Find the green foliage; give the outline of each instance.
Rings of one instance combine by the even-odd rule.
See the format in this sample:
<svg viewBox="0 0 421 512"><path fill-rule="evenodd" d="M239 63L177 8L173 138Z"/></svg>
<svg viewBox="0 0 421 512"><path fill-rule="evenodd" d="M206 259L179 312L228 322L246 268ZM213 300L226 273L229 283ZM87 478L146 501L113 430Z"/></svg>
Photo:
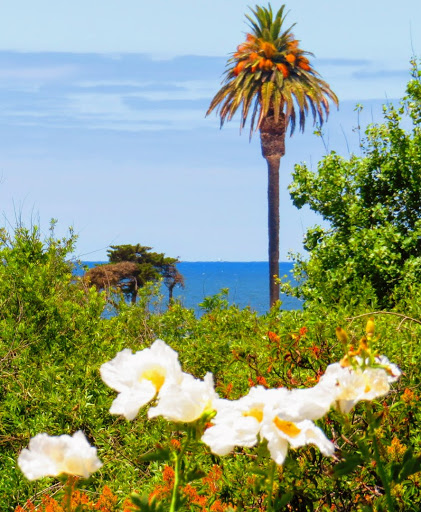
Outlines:
<svg viewBox="0 0 421 512"><path fill-rule="evenodd" d="M384 107L384 124L368 126L363 143L363 157L352 155L348 160L332 152L321 161L316 172L311 171L305 164L296 165L290 192L295 205L299 208L307 205L330 223L329 228L316 227L309 230L305 238L305 247L309 252L308 259L294 255L297 262L295 273L301 285L295 290L289 290L308 301L328 304L364 302L380 308L390 307L407 295L407 290L421 279L421 73L413 62L412 79L407 86L407 95L398 108L391 105ZM409 131L402 127L410 121L413 125Z"/></svg>
<svg viewBox="0 0 421 512"><path fill-rule="evenodd" d="M166 465L172 462L177 441L185 435L184 425L166 423L160 418L148 420L144 408L132 423L111 415L107 412L116 394L102 383L98 368L124 348L140 350L160 337L179 352L182 369L201 379L208 371L213 372L217 391L221 397L234 399L244 395L253 386L312 387L327 365L342 358L343 348L334 335L337 325L344 325L351 344L360 338L367 317L349 319L347 311L319 305L304 311L274 311L261 317L248 309L241 310L226 303L224 294L202 301L203 315L197 319L192 311L175 304L161 313L151 313L147 305L153 298L145 287L136 305L120 302L115 317L103 318L105 295L75 279L67 258L74 245L74 237L56 241L53 235L42 241L39 231L20 228L10 235L3 231L0 249L0 321L1 325L0 346L0 501L5 512L12 511L29 498L35 503L41 503L43 491L56 482L49 477L35 483L26 481L16 464L18 454L38 432L46 432L51 435L72 434L81 428L98 451L104 466L83 483L85 493L100 493L106 483L121 505L135 491L139 495L131 502L139 509L158 511L166 497L158 495L168 482L162 480ZM333 505L339 510L386 510L384 490L378 475L372 439L367 431L365 404L356 407L346 422L335 412L317 423L337 445L337 465L310 446L291 451L285 465L276 469L274 481L274 506L280 510L330 510ZM421 292L415 289L397 305L405 313L376 315L375 349L386 354L402 368L404 375L387 397L374 403L372 413L377 425L378 453L389 479L396 510L415 511L420 498L421 413L418 406L420 395L420 376ZM198 511L202 499L210 510L266 510L268 452L264 449L237 449L228 457L218 458L204 447L186 470L184 505Z"/></svg>

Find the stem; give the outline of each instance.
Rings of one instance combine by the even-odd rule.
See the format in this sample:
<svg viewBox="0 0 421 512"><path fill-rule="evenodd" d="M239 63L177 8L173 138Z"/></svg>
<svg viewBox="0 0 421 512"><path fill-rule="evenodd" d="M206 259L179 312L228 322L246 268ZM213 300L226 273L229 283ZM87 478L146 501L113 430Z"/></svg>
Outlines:
<svg viewBox="0 0 421 512"><path fill-rule="evenodd" d="M178 503L179 499L179 495L180 475L180 462L181 462L179 454L177 454L176 457L175 461L174 476L174 483L172 493L170 508L170 512L176 512L177 510Z"/></svg>
<svg viewBox="0 0 421 512"><path fill-rule="evenodd" d="M395 508L393 500L391 493L391 490L384 466L380 456L379 448L375 430L373 427L373 421L372 408L371 404L367 405L369 425L369 429L373 443L374 459L376 463L376 467L377 473L380 478L382 482L385 494L387 504L387 508L389 512L394 512Z"/></svg>
<svg viewBox="0 0 421 512"><path fill-rule="evenodd" d="M274 497L273 495L274 479L277 466L276 462L272 460L271 465L269 471L269 490L267 498L267 512L271 512L274 511Z"/></svg>
<svg viewBox="0 0 421 512"><path fill-rule="evenodd" d="M179 452L175 452L174 480L174 481L169 512L177 512L179 503L179 488L182 481L180 467L181 469L181 462L190 440L190 432L189 432Z"/></svg>
<svg viewBox="0 0 421 512"><path fill-rule="evenodd" d="M64 486L64 502L63 500L64 507L64 511L67 512L72 512L71 506L73 489L77 480L77 477L76 477L69 475L66 482Z"/></svg>

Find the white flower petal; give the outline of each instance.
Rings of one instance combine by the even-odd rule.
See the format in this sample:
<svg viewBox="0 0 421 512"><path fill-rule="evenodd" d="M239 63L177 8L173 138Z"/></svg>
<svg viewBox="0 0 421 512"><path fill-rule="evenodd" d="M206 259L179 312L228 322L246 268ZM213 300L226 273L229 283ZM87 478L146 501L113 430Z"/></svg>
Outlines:
<svg viewBox="0 0 421 512"><path fill-rule="evenodd" d="M284 462L288 452L288 442L284 439L280 437L274 436L268 440L268 447L271 457L278 465L282 465Z"/></svg>
<svg viewBox="0 0 421 512"><path fill-rule="evenodd" d="M388 380L390 383L394 383L398 380L402 373L398 366L390 362L388 358L386 356L382 355L376 358L376 362L381 365L385 367L386 372L388 376Z"/></svg>
<svg viewBox="0 0 421 512"><path fill-rule="evenodd" d="M158 397L158 403L156 407L151 407L148 412L148 417L151 418L158 416L162 416L170 421L181 422L191 422L197 420L206 412L213 410L213 402L217 399L217 395L214 389L212 373L207 373L203 381L195 378L188 374L183 374L182 382L178 385L174 385L171 387L162 388Z"/></svg>
<svg viewBox="0 0 421 512"><path fill-rule="evenodd" d="M119 393L118 395L114 400L109 411L112 414L122 415L129 421L133 420L137 415L141 407L142 407L152 400L156 394L156 389L151 382L145 380L138 386L134 389L130 389L124 392Z"/></svg>

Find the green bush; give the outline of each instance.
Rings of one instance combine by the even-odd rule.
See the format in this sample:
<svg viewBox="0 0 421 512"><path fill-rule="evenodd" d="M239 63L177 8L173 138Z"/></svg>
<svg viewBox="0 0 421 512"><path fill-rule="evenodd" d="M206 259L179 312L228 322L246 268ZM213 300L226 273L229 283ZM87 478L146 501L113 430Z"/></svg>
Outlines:
<svg viewBox="0 0 421 512"><path fill-rule="evenodd" d="M295 274L301 286L289 291L307 301L334 305L340 303L364 303L381 308L390 308L407 295L408 288L421 279L421 74L414 61L411 80L407 87L407 95L398 107L390 105L384 107L384 123L368 125L362 145L363 156L351 155L349 159L332 152L319 162L317 171L312 171L304 164L296 165L290 190L291 196L297 208L307 205L330 223L328 228L317 226L307 231L304 247L309 251L308 259L294 255L296 261ZM403 127L411 125L409 131Z"/></svg>
<svg viewBox="0 0 421 512"><path fill-rule="evenodd" d="M116 394L100 380L99 367L126 347L136 351L148 346L157 338L161 338L179 353L182 369L201 379L209 370L215 375L216 390L221 396L236 400L255 385L292 388L313 386L328 365L342 358L344 348L335 336L335 328L341 324L347 331L354 344L364 331L367 316L351 319L350 315L370 313L363 305L334 308L317 303L303 311L273 311L261 317L249 310L227 305L224 293L203 301L204 314L197 319L193 311L174 304L160 313L152 313L147 304L158 299L152 295L154 289L142 289L138 303L132 306L113 298L117 314L109 319L103 316L107 297L74 278L71 265L67 260L75 241L72 235L67 239L56 240L53 235L43 242L38 230L19 228L10 236L3 230L0 249L0 324L0 433L2 478L0 482L0 502L4 511L12 511L30 498L37 503L54 480L50 478L28 483L15 463L19 453L36 433L45 432L51 435L72 434L80 428L97 448L104 466L84 484L85 492L99 493L107 484L122 504L134 489L141 494L157 493L164 485L162 473L167 461L149 461L144 455L169 438L177 440L182 434L182 426L159 419L147 420L144 409L132 423L107 412ZM378 418L380 455L388 472L394 476L392 491L397 510L415 510L419 498L420 473L407 468L420 452L420 413L417 406L420 393L420 290L415 287L387 314L374 314L376 325L375 348L401 367L404 375L387 397L373 403L373 413ZM336 411L317 423L339 447L334 464L310 446L291 451L284 466L279 468L275 490L293 510L353 510L385 510L384 493L374 465L362 463L363 459L374 461L373 448L366 448L366 420L363 403L354 409L345 423ZM239 449L227 457L218 458L204 448L197 462L207 476L215 465L223 469L215 484L214 497L227 510L229 502L241 510L264 508L265 480L262 475L267 459L264 453L257 459L252 449ZM192 484L198 493L209 493L209 481L199 479Z"/></svg>

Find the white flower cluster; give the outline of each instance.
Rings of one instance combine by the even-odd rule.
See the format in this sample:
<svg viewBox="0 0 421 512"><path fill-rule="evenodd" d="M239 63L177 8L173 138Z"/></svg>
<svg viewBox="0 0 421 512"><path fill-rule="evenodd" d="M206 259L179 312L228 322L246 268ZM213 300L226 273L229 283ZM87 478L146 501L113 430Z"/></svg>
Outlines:
<svg viewBox="0 0 421 512"><path fill-rule="evenodd" d="M396 381L402 372L384 356L375 357L373 365L357 356L353 359L354 364L337 363L329 365L317 385L311 388L288 390L284 388L266 389L261 386L251 388L248 394L238 400L221 399L214 390L213 377L209 372L202 381L182 372L177 353L161 340L156 340L150 347L133 354L128 348L119 352L114 359L102 365L100 370L103 381L118 393L110 409L111 414L121 414L131 421L136 417L141 407L155 399L156 404L148 410L148 418L159 416L175 422L194 422L206 414L214 415L211 425L203 432L202 441L209 446L212 452L220 456L227 455L235 446L252 447L262 440L266 440L272 458L280 465L284 462L289 446L295 448L309 444L316 445L324 455L332 456L335 446L313 422L323 417L332 406L347 414L360 400L372 400L388 393L391 383ZM45 433L36 435L29 443L29 448L23 450L18 459L18 465L27 478L32 480L48 476L57 476L63 473L86 478L103 465L96 455L97 450L89 444L84 434L80 430L73 435L49 436Z"/></svg>
<svg viewBox="0 0 421 512"><path fill-rule="evenodd" d="M119 393L109 411L114 414L122 414L129 420L134 419L142 407L155 398L158 404L148 410L148 418L162 416L168 420L178 422L193 422L206 413L214 411L215 415L211 426L205 430L202 440L216 455L227 455L235 446L252 447L260 440L265 439L272 457L278 465L284 462L289 446L295 448L314 443L324 455L332 455L335 447L313 422L326 414L332 406L348 413L354 405L362 400L372 400L387 393L391 384L400 376L400 370L383 356L376 358L376 367L364 365L343 367L340 363L330 365L317 385L312 388L289 390L283 388L268 389L258 386L251 389L247 396L233 401L219 398L214 390L212 374L208 373L203 380L196 379L190 375L182 372L177 353L161 340L156 340L150 347L134 354L126 349L119 353L113 360L101 366L101 375L105 383Z"/></svg>
<svg viewBox="0 0 421 512"><path fill-rule="evenodd" d="M128 349L119 352L114 359L102 365L100 371L103 382L119 393L110 409L110 413L123 415L129 420L135 419L141 407L151 401L155 397L159 398L157 406L149 409L148 414L149 418L161 415L168 420L179 422L192 422L201 417L204 412L211 410L213 402L217 397L214 387L212 374L208 373L203 381L182 372L177 353L162 341L158 339L149 347L134 354Z"/></svg>

